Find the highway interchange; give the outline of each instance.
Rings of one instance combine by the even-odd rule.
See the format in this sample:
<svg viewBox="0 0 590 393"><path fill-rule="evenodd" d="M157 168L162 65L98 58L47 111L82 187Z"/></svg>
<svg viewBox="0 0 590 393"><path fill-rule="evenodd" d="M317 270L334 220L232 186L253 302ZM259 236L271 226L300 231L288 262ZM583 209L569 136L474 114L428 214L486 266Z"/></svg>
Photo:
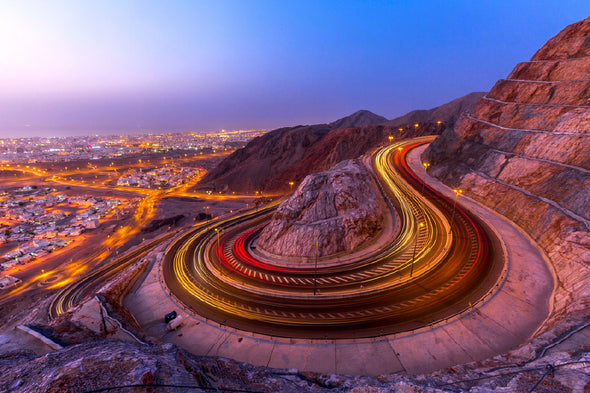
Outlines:
<svg viewBox="0 0 590 393"><path fill-rule="evenodd" d="M405 158L410 150L430 141L431 137L391 144L376 151L371 158L371 166L390 209L394 209L401 218L401 231L383 247L364 254L362 258L338 266L321 259L316 266L309 263L297 268L258 260L251 251L259 231L270 218L278 202L203 225L175 240L166 253L162 268L164 280L173 295L193 312L235 328L273 336L311 338L350 338L371 337L413 329L441 320L466 309L493 286L502 268L503 259L498 240L490 229L468 212L455 200L448 199L421 181L407 166Z"/></svg>

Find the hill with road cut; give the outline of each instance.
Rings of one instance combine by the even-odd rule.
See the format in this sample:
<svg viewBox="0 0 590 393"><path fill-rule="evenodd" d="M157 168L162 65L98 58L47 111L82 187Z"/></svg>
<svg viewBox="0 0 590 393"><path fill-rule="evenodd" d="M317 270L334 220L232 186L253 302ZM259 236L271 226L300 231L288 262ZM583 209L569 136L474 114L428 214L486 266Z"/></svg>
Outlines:
<svg viewBox="0 0 590 393"><path fill-rule="evenodd" d="M428 172L451 186L462 188L467 194L512 220L531 236L546 253L554 269L557 281L553 311L543 327L546 337L562 334L588 321L588 307L590 297L590 16L578 23L568 26L536 52L530 61L519 63L506 78L498 81L488 94L481 99L472 113L463 116L454 129L447 130L431 144L421 158L433 164Z"/></svg>

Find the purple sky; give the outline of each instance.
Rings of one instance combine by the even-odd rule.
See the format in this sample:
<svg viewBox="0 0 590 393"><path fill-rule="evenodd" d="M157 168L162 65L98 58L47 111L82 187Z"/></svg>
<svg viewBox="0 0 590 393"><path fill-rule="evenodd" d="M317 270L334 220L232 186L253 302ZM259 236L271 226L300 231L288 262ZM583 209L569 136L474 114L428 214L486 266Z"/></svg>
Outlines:
<svg viewBox="0 0 590 393"><path fill-rule="evenodd" d="M328 122L365 108L390 119L414 109L431 108L468 93L489 90L497 79L504 77L519 61L526 61L547 40L566 26L590 15L589 1L432 1L410 2L378 1L178 1L174 2L130 1L28 1L0 2L0 137L160 131L207 131L220 129L273 128L290 125Z"/></svg>

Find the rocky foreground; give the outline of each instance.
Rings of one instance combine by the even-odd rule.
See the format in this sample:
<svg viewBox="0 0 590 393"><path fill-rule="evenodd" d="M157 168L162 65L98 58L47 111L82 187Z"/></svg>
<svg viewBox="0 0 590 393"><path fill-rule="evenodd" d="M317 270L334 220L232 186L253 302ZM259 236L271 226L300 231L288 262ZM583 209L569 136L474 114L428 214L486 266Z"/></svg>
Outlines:
<svg viewBox="0 0 590 393"><path fill-rule="evenodd" d="M590 361L589 354L559 352L527 363L517 362L523 358L513 354L499 356L486 362L454 367L427 375L383 375L378 377L352 376L303 372L296 369L274 369L254 366L224 358L196 356L186 352L171 344L149 345L119 341L99 341L75 345L38 357L30 352L14 352L0 355L0 391L19 393L79 393L103 390L119 392L239 391L244 392L330 392L375 393L512 392L528 392L537 382L541 381L538 392L547 391L556 393L577 392L587 392L590 387L590 378L586 364ZM554 365L551 373L547 364Z"/></svg>
<svg viewBox="0 0 590 393"><path fill-rule="evenodd" d="M382 231L384 217L383 202L367 168L360 160L346 160L327 171L307 176L293 195L279 206L268 225L261 232L257 242L257 247L275 255L295 257L319 257L357 250L362 245L374 239Z"/></svg>

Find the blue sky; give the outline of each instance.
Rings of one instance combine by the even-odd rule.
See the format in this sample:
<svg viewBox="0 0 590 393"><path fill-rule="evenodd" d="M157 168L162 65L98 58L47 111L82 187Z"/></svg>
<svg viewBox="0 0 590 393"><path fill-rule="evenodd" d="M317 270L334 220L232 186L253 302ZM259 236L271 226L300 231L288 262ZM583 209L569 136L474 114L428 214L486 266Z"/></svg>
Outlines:
<svg viewBox="0 0 590 393"><path fill-rule="evenodd" d="M261 1L20 1L0 2L0 137L19 135L66 135L70 134L262 128L328 122L365 108L390 119L414 109L428 109L473 91L487 91L519 62L528 60L542 44L566 26L590 15L589 1Z"/></svg>

